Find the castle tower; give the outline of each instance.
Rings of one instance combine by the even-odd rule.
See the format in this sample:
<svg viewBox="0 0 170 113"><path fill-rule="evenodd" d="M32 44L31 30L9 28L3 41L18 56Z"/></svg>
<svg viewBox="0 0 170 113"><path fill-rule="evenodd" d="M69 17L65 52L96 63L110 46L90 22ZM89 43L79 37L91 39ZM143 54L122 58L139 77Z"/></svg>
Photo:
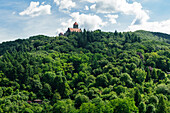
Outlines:
<svg viewBox="0 0 170 113"><path fill-rule="evenodd" d="M73 25L73 28L67 28L69 29L65 32L67 33L64 33L64 36L68 36L70 34L68 33L75 32L82 32L82 30L78 28L78 23L76 21ZM62 34L58 34L61 36L62 36Z"/></svg>
<svg viewBox="0 0 170 113"><path fill-rule="evenodd" d="M73 25L73 28L78 28L78 23L76 21Z"/></svg>

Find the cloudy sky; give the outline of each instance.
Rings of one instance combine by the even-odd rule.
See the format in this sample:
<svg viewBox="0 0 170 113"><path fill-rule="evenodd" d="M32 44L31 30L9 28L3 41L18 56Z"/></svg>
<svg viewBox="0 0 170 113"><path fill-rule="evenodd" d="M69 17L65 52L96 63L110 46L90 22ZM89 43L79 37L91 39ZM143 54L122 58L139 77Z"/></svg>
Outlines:
<svg viewBox="0 0 170 113"><path fill-rule="evenodd" d="M76 20L82 29L93 30L100 29L104 31L133 31L141 29L150 31L161 32L170 34L170 0L0 0L0 43L4 41L14 40L19 38L23 39L32 36L41 34L51 36L56 36L60 32L65 32L68 27L72 27L72 25Z"/></svg>

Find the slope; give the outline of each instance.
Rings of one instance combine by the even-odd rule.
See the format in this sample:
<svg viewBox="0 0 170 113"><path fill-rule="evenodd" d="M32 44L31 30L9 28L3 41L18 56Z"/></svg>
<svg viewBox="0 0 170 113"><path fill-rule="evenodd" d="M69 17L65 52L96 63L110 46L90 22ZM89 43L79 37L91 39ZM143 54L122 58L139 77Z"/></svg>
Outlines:
<svg viewBox="0 0 170 113"><path fill-rule="evenodd" d="M71 33L67 36L51 37L40 35L31 37L27 39L13 41L0 44L0 51L1 55L0 60L0 112L27 112L31 113L34 112L39 113L44 112L75 113L90 112L99 113L97 112L113 113L126 112L124 113L141 112L156 112L164 110L166 113L170 108L170 86L169 82L170 76L166 73L170 71L170 44L158 39L157 40L151 36L146 38L144 33L139 36L135 33L130 32L120 33L116 31L114 33L110 32L103 32L99 30L93 31L85 31L81 33ZM41 101L38 105L35 100Z"/></svg>

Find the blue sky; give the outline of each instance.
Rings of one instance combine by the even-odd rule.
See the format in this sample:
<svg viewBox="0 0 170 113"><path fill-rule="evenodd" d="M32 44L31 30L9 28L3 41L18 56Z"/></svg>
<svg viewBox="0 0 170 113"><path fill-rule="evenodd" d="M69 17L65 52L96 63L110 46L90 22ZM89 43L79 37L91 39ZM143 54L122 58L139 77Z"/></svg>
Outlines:
<svg viewBox="0 0 170 113"><path fill-rule="evenodd" d="M72 27L72 24L77 21L82 29L86 29L91 30L100 29L104 31L113 31L117 30L121 32L126 31L133 31L141 29L150 31L161 32L170 34L170 0L0 0L0 43L4 41L14 40L19 38L21 39L40 34L51 36L56 36L60 32L65 32L68 27Z"/></svg>

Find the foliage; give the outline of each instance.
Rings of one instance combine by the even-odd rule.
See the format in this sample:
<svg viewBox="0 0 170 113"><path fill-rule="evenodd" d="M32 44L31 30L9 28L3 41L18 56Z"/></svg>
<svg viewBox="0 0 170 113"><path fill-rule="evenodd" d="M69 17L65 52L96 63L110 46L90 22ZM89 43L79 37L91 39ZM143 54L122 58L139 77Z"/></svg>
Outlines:
<svg viewBox="0 0 170 113"><path fill-rule="evenodd" d="M142 31L120 33L116 31L114 33L110 32L102 32L101 30L89 31L84 30L84 32L80 33L74 32L67 35L69 36L51 37L40 35L31 37L28 39L19 39L15 41L0 43L0 112L4 112L43 113L111 113L158 113L168 113L170 110L170 75L167 73L170 72L170 52L169 35L165 34ZM41 101L39 104L36 100Z"/></svg>

